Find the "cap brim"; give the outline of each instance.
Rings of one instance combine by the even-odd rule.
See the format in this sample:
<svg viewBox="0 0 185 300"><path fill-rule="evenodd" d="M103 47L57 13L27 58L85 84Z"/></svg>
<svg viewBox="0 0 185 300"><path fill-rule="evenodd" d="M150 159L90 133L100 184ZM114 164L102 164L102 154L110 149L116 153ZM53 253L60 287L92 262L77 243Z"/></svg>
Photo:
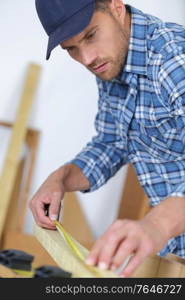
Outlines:
<svg viewBox="0 0 185 300"><path fill-rule="evenodd" d="M57 28L57 30L52 33L49 38L47 50L46 59L47 60L49 59L52 51L57 46L64 41L69 39L82 32L89 24L91 20L94 11L95 5L95 1L92 1L91 3L86 6L81 10L75 14L70 18L64 22L61 26Z"/></svg>

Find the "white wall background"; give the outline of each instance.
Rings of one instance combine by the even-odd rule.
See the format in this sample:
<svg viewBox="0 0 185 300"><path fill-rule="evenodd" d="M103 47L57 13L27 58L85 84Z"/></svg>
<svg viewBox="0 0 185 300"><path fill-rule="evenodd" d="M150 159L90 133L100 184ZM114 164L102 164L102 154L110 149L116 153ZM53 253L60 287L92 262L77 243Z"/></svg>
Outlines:
<svg viewBox="0 0 185 300"><path fill-rule="evenodd" d="M93 125L94 119L97 109L97 90L95 80L92 74L88 73L84 68L70 59L66 53L62 52L59 48L54 51L49 62L45 62L45 55L47 42L47 38L37 17L34 4L35 0L0 0L0 7L0 120L14 121L17 106L27 65L30 62L35 62L42 65L42 75L38 91L36 96L29 123L29 126L38 129L42 132L39 149L30 196L31 197L50 173L64 163L74 157L89 140L95 132ZM116 217L117 210L123 184L126 167L123 167L106 185L99 190L90 194L83 195L78 193L82 206L95 236L98 237ZM181 24L185 24L185 0L128 0L126 2L146 12L157 16L166 21L173 21ZM31 213L29 211L26 219L25 230L32 233L32 225L33 221ZM2 159L7 137L0 136L0 155Z"/></svg>

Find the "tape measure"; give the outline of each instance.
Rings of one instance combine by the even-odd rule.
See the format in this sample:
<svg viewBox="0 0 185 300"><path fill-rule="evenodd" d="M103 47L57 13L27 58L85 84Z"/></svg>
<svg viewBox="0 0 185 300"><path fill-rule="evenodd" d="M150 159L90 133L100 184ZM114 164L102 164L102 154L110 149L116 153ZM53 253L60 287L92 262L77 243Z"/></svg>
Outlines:
<svg viewBox="0 0 185 300"><path fill-rule="evenodd" d="M0 251L0 263L6 267L10 268L14 273L21 277L33 278L38 277L60 277L67 278L72 277L72 274L60 268L51 266L42 266L36 269L32 269L31 266L34 257L26 252L18 250L11 249L7 250ZM79 248L70 236L65 230L63 226L57 221L54 221L54 225L55 225L59 233L64 239L67 245L70 249L75 257L79 259L85 268L92 273L95 277L102 278L102 271L95 267L87 265L85 261L86 258L83 252Z"/></svg>
<svg viewBox="0 0 185 300"><path fill-rule="evenodd" d="M101 271L96 267L90 266L85 263L85 257L83 253L80 250L75 243L71 238L67 232L66 232L64 228L58 221L54 221L54 225L55 225L59 233L64 237L67 244L71 250L74 255L80 259L83 264L84 264L85 268L92 272L95 276L96 277L102 277Z"/></svg>

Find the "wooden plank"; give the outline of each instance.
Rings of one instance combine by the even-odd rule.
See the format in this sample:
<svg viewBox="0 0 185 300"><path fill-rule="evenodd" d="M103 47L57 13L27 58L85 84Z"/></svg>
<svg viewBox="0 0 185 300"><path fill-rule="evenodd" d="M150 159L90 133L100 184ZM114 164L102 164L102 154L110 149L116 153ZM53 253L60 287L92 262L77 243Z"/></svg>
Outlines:
<svg viewBox="0 0 185 300"><path fill-rule="evenodd" d="M28 152L26 156L27 168L27 172L25 182L22 188L20 203L19 216L17 227L18 231L22 232L24 231L25 217L26 215L28 202L30 194L30 190L32 181L35 164L36 162L36 158L38 149L40 134L41 133L37 130L33 130L29 129L26 139L26 140L28 147Z"/></svg>
<svg viewBox="0 0 185 300"><path fill-rule="evenodd" d="M25 139L25 143L28 149L26 154L18 164L14 185L11 197L8 211L5 224L5 230L8 231L13 230L17 230L23 232L24 230L25 217L27 208L27 204L29 197L30 188L35 164L38 147L40 135L40 131L28 127ZM0 121L0 126L12 129L14 124L9 122Z"/></svg>
<svg viewBox="0 0 185 300"><path fill-rule="evenodd" d="M1 201L0 202L0 239L1 239L3 231L10 200L15 179L18 164L23 142L25 138L26 132L26 128L30 111L38 82L40 71L40 67L32 63L29 67L24 87L16 117L15 123L14 124L10 141L7 153L0 180Z"/></svg>
<svg viewBox="0 0 185 300"><path fill-rule="evenodd" d="M179 263L174 261L170 261L167 259L161 259L159 269L157 275L157 277L162 278L179 278L181 273L182 269L185 269L185 266Z"/></svg>
<svg viewBox="0 0 185 300"><path fill-rule="evenodd" d="M94 240L89 224L88 224L77 197L75 193L66 193L64 199L63 205L63 209L61 211L61 222L66 230L68 232L81 244L88 249L89 249L93 246Z"/></svg>
<svg viewBox="0 0 185 300"><path fill-rule="evenodd" d="M185 278L185 268L183 267L182 266L180 273L179 278Z"/></svg>
<svg viewBox="0 0 185 300"><path fill-rule="evenodd" d="M137 277L142 278L156 278L157 276L158 271L160 263L161 258L156 256L154 256L146 258L144 262L139 266L132 276L132 277L137 278Z"/></svg>
<svg viewBox="0 0 185 300"><path fill-rule="evenodd" d="M0 126L7 127L8 128L10 128L14 125L10 122L4 121L0 121Z"/></svg>
<svg viewBox="0 0 185 300"><path fill-rule="evenodd" d="M0 264L0 277L3 278L15 278L20 277L18 276L10 269Z"/></svg>
<svg viewBox="0 0 185 300"><path fill-rule="evenodd" d="M92 271L88 269L86 264L75 255L73 253L71 249L66 242L64 238L60 235L58 231L48 230L42 228L35 225L34 230L36 236L38 240L61 268L73 274L73 277L88 278L98 277ZM117 277L116 274L110 271L102 271L97 268L95 268L101 276L99 277ZM71 237L79 249L85 257L88 255L88 250L85 248Z"/></svg>
<svg viewBox="0 0 185 300"><path fill-rule="evenodd" d="M19 221L20 207L20 196L21 186L24 168L25 162L25 157L23 157L19 162L17 169L14 185L12 192L11 199L10 197L9 209L8 209L6 218L4 226L4 233L11 230L17 230L18 225Z"/></svg>
<svg viewBox="0 0 185 300"><path fill-rule="evenodd" d="M174 260L169 260L167 257L163 258L156 255L157 256L152 256L147 258L139 267L134 274L133 277L150 278L176 278L183 277L183 274L185 274L185 266L184 261L183 259L177 260L174 258L171 258ZM175 256L171 255L171 257Z"/></svg>
<svg viewBox="0 0 185 300"><path fill-rule="evenodd" d="M118 211L118 218L121 219L128 218L126 219L131 219L135 220L140 219L144 216L149 209L147 196L145 194L143 189L140 184L138 180L134 169L132 165L130 163L128 166L126 178L120 202L120 205Z"/></svg>
<svg viewBox="0 0 185 300"><path fill-rule="evenodd" d="M61 268L72 273L74 277L96 277L91 271L87 270L86 265L79 260L71 251L64 238L62 238L57 231L46 230L39 227L36 224L34 229L36 237L39 241L52 257ZM183 277L185 273L185 267L184 263L177 262L175 261L171 261L165 258L160 257L156 255L157 256L151 256L145 259L145 260L138 268L131 277L136 278L156 278L167 277L171 278L176 277ZM118 277L118 275L110 271L100 271L102 277ZM86 257L89 251L72 238L80 250L84 255Z"/></svg>
<svg viewBox="0 0 185 300"><path fill-rule="evenodd" d="M170 253L165 257L167 261L172 262L177 262L180 267L179 268L179 272L178 270L179 274L178 277L181 278L185 278L185 259L183 258L178 256L171 253Z"/></svg>
<svg viewBox="0 0 185 300"><path fill-rule="evenodd" d="M185 259L179 256L175 255L171 253L168 253L166 257L167 260L172 261L178 262L185 266Z"/></svg>
<svg viewBox="0 0 185 300"><path fill-rule="evenodd" d="M38 147L39 139L40 132L39 131L28 128L26 138L26 144L28 145L29 151L26 157L26 160L30 161L30 165L26 182L23 187L21 203L19 203L20 208L18 212L18 204L17 194L21 192L17 181L16 187L12 196L11 205L8 214L8 218L5 226L8 231L17 229L19 231L23 231L24 223L24 219L26 211L27 205L27 201L31 180L33 174L33 170L36 158L36 152ZM79 201L77 197L76 193L66 193L64 199L63 203L62 218L62 222L67 231L78 241L84 246L89 249L93 246L94 240L92 232L83 212ZM12 127L12 123L0 121L0 126ZM19 169L19 173L16 177L20 184L21 183L19 178L22 176ZM18 221L18 225L14 223L17 215L19 216ZM75 212L75 217L71 216L72 212ZM11 226L12 222L15 225Z"/></svg>

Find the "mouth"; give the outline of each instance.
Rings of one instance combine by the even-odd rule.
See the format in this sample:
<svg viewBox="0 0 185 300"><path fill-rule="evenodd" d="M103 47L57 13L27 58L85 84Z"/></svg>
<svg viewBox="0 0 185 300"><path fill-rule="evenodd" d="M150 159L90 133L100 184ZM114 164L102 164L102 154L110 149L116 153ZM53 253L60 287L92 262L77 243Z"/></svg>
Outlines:
<svg viewBox="0 0 185 300"><path fill-rule="evenodd" d="M99 73L106 71L108 67L108 62L105 63L100 65L96 67L92 68L94 72Z"/></svg>

